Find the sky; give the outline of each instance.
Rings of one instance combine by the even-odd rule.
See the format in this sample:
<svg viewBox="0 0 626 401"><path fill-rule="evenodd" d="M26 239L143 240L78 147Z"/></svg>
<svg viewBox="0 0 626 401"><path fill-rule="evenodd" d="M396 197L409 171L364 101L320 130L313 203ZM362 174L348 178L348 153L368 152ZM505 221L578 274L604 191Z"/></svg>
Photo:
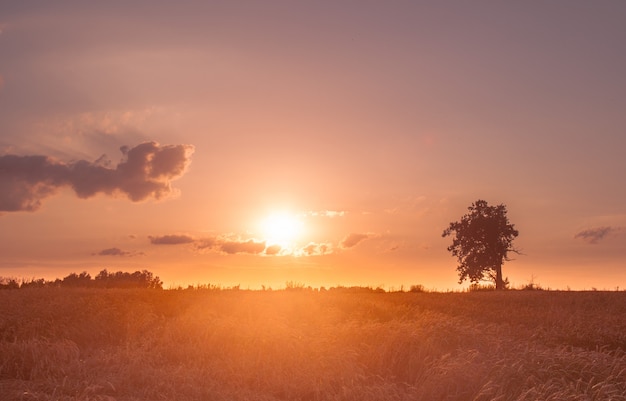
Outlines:
<svg viewBox="0 0 626 401"><path fill-rule="evenodd" d="M626 289L626 50L626 2L573 0L545 2L447 1L130 1L89 2L62 0L1 3L0 8L0 277L55 279L77 272L150 270L170 287L209 283L244 288L282 288L289 282L319 287L358 285L398 289L421 283L427 289L456 290L468 287L458 283L457 262L446 249L452 239L442 237L443 230L462 217L476 199L507 206L509 220L521 233L513 244L522 252L502 267L513 287L533 283L552 289Z"/></svg>

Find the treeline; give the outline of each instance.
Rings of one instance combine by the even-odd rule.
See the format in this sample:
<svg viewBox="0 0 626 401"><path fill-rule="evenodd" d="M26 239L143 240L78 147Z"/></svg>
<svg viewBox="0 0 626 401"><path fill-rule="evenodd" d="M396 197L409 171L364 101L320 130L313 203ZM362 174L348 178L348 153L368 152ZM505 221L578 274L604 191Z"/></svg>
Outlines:
<svg viewBox="0 0 626 401"><path fill-rule="evenodd" d="M108 272L105 268L93 278L85 271L81 273L72 273L62 279L48 280L42 279L20 280L13 278L6 278L0 277L0 289L48 288L56 287L57 288L133 288L162 289L163 284L158 276L154 276L152 272L145 270L132 273L119 271L117 272Z"/></svg>

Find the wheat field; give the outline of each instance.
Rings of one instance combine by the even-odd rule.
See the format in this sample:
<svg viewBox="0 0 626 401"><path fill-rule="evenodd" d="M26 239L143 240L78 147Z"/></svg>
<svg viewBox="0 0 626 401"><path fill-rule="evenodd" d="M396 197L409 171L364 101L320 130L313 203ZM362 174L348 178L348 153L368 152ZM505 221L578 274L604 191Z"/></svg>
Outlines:
<svg viewBox="0 0 626 401"><path fill-rule="evenodd" d="M14 400L328 400L626 400L626 292L582 292L526 291L447 293L376 292L363 289L321 291L302 289L271 291L220 290L212 289L177 290L47 289L0 290L0 400Z"/></svg>

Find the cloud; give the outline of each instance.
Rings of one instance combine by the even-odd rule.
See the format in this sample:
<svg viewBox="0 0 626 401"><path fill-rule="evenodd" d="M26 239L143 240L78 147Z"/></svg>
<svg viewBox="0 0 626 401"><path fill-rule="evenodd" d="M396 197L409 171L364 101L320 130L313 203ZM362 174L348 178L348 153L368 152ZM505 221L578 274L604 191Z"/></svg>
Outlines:
<svg viewBox="0 0 626 401"><path fill-rule="evenodd" d="M612 233L620 230L621 229L609 226L605 226L601 227L588 229L581 231L574 235L574 239L580 239L590 244L596 244L607 236Z"/></svg>
<svg viewBox="0 0 626 401"><path fill-rule="evenodd" d="M193 243L196 241L193 237L186 235L165 235L161 236L149 236L150 242L155 245L169 245L188 244Z"/></svg>
<svg viewBox="0 0 626 401"><path fill-rule="evenodd" d="M315 217L327 217L332 218L337 217L341 217L345 216L346 212L344 211L323 210L321 211L311 211L304 213L307 215Z"/></svg>
<svg viewBox="0 0 626 401"><path fill-rule="evenodd" d="M100 157L95 163L84 160L66 163L41 155L24 156L10 155L0 156L0 212L35 211L40 208L43 199L54 194L62 187L71 187L78 197L84 199L92 197L99 193L110 195L125 194L133 203L151 198L161 199L171 195L174 191L171 185L171 181L183 175L188 168L194 148L190 145L160 145L155 142L146 142L131 148L125 146L121 148L124 158L115 168L108 168L106 158Z"/></svg>
<svg viewBox="0 0 626 401"><path fill-rule="evenodd" d="M250 240L242 241L237 240L233 241L225 241L220 244L220 250L228 254L244 253L255 254L259 254L265 250L266 244L264 241L258 242L252 239L248 239Z"/></svg>
<svg viewBox="0 0 626 401"><path fill-rule="evenodd" d="M299 257L306 256L325 255L333 252L333 245L329 243L316 243L312 242L303 247L294 249L284 247L278 244L273 244L269 245L264 241L251 238L249 239L242 239L233 235L223 235L211 237L197 238L190 235L180 234L170 234L172 235L152 236L148 237L153 245L169 245L192 244L195 251L200 252L216 252L230 255L237 254L247 254L273 256L281 256L290 255ZM368 238L374 237L374 235L368 234L363 234Z"/></svg>
<svg viewBox="0 0 626 401"><path fill-rule="evenodd" d="M332 252L332 245L327 243L317 243L311 242L299 250L298 254L303 255L309 256L322 255L328 254Z"/></svg>
<svg viewBox="0 0 626 401"><path fill-rule="evenodd" d="M200 239L196 239L194 242L195 247L197 250L201 250L212 249L216 246L217 242L216 238L204 238Z"/></svg>
<svg viewBox="0 0 626 401"><path fill-rule="evenodd" d="M370 234L356 233L351 233L343 239L341 243L341 247L346 248L350 248L355 246L364 240L370 238Z"/></svg>
<svg viewBox="0 0 626 401"><path fill-rule="evenodd" d="M194 238L193 236L181 234L170 234L172 235L152 236L148 237L153 245L169 245L192 244L195 250L200 252L211 251L222 252L228 254L236 254L240 253L259 254L264 251L268 255L275 255L281 250L279 246L278 252L272 245L266 249L266 243L252 239L243 240L239 239L234 239L222 237L216 237Z"/></svg>
<svg viewBox="0 0 626 401"><path fill-rule="evenodd" d="M91 255L98 256L128 256L143 255L142 251L139 253L127 251L124 251L118 248L114 247L113 248L109 248L101 250L100 252L94 253Z"/></svg>
<svg viewBox="0 0 626 401"><path fill-rule="evenodd" d="M277 244L269 246L265 249L265 254L268 255L278 255L282 249L282 246Z"/></svg>

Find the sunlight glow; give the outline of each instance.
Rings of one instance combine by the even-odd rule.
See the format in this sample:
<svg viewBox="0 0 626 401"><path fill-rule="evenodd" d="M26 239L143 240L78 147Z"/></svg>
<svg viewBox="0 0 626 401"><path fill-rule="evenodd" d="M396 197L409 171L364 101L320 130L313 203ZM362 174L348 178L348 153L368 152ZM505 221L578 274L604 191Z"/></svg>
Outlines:
<svg viewBox="0 0 626 401"><path fill-rule="evenodd" d="M276 212L268 216L261 224L261 229L266 241L271 245L276 244L284 247L288 247L294 243L301 235L303 231L303 222L298 216L285 212Z"/></svg>

